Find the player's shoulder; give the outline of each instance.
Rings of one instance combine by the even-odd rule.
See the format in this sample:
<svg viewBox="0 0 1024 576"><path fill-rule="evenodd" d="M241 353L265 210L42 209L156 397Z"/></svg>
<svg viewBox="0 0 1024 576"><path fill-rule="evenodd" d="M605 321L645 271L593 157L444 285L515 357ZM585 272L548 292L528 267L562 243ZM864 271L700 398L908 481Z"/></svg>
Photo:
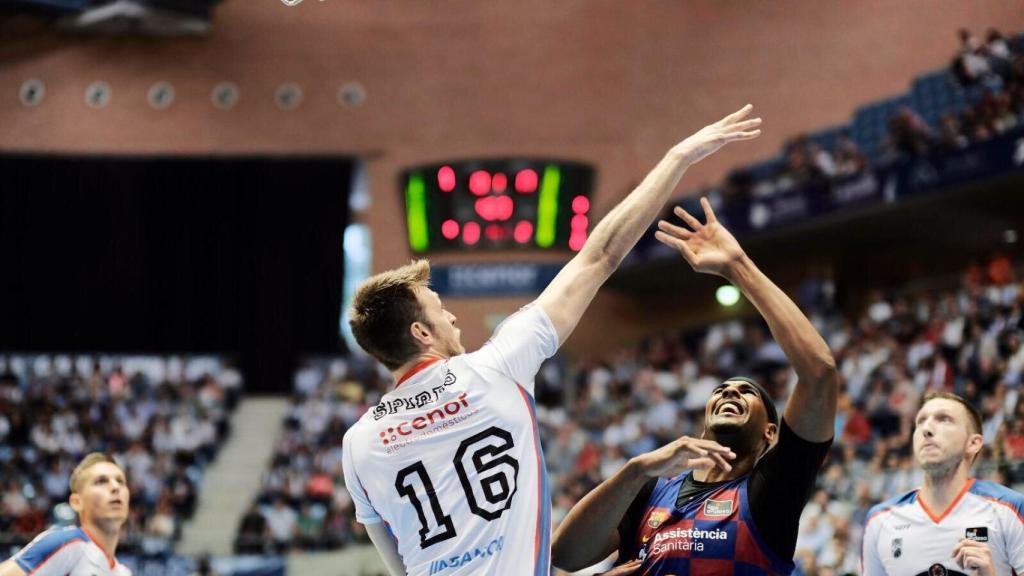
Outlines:
<svg viewBox="0 0 1024 576"><path fill-rule="evenodd" d="M30 547L41 550L55 550L67 545L77 543L75 542L87 543L90 541L89 537L80 527L74 526L68 526L66 527L53 527L39 534L27 547Z"/></svg>
<svg viewBox="0 0 1024 576"><path fill-rule="evenodd" d="M1024 515L1024 494L997 483L986 480L974 480L969 490L969 493L1004 505L1012 509L1019 516Z"/></svg>
<svg viewBox="0 0 1024 576"><path fill-rule="evenodd" d="M918 490L914 489L898 495L877 504L869 509L865 525L883 518L888 513L901 507L913 504L918 498Z"/></svg>
<svg viewBox="0 0 1024 576"><path fill-rule="evenodd" d="M80 553L84 550L84 546L90 541L88 535L80 528L75 526L55 527L41 533L21 550L17 556L19 565L28 572L32 572L53 556L61 552L71 554ZM73 549L77 547L78 551Z"/></svg>

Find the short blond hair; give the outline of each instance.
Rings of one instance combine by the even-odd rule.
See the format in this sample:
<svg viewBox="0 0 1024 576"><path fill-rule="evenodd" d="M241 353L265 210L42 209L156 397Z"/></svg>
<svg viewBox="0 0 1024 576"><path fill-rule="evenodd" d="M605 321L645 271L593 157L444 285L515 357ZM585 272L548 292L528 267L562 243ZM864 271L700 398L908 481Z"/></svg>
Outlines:
<svg viewBox="0 0 1024 576"><path fill-rule="evenodd" d="M79 463L72 472L70 478L70 487L72 493L78 493L81 488L81 484L84 480L86 471L93 466L97 464L106 462L114 465L120 467L114 459L114 458L105 453L99 452L94 452L85 456Z"/></svg>
<svg viewBox="0 0 1024 576"><path fill-rule="evenodd" d="M429 326L414 290L419 287L428 287L430 278L430 266L428 260L420 259L401 267L372 276L362 283L356 291L349 317L349 323L356 341L363 349L390 369L397 369L419 354L419 346L410 333L409 326L414 322L420 322Z"/></svg>

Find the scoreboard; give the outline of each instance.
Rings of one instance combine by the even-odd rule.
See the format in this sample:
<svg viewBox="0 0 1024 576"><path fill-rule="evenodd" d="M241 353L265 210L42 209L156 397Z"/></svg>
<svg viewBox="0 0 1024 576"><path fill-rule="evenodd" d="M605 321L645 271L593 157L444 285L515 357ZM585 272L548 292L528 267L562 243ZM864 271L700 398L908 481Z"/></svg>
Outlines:
<svg viewBox="0 0 1024 576"><path fill-rule="evenodd" d="M518 249L580 251L590 230L590 200L594 171L591 166L579 163L538 159L491 159L442 163L411 168L402 173L401 180L405 203L409 245L415 253L464 250Z"/></svg>

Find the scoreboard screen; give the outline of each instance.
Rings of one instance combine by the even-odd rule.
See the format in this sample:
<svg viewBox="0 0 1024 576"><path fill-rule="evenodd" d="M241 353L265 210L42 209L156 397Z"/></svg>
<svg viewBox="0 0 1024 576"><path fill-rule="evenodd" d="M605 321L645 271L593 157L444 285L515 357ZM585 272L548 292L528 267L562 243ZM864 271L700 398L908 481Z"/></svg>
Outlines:
<svg viewBox="0 0 1024 576"><path fill-rule="evenodd" d="M451 162L408 169L401 176L406 211L409 245L415 253L458 250L529 249L580 251L590 230L590 196L594 171L592 167L579 163L532 159L495 159L489 160Z"/></svg>

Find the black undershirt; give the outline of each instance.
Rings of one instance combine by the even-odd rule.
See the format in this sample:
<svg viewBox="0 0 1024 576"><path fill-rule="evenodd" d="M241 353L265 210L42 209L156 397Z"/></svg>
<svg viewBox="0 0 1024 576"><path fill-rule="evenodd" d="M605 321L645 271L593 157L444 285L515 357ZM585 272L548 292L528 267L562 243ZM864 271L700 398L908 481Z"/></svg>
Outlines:
<svg viewBox="0 0 1024 576"><path fill-rule="evenodd" d="M748 485L748 500L754 523L764 543L783 560L791 560L794 554L801 513L815 486L817 475L828 453L832 440L816 443L805 440L792 431L783 419L780 426L779 441L754 467ZM619 524L619 563L635 558L638 552L635 547L636 537L649 500L658 479L653 477L641 489ZM676 507L681 507L691 500L703 497L727 482L714 482L708 483L696 481L690 472L680 486L676 502Z"/></svg>

